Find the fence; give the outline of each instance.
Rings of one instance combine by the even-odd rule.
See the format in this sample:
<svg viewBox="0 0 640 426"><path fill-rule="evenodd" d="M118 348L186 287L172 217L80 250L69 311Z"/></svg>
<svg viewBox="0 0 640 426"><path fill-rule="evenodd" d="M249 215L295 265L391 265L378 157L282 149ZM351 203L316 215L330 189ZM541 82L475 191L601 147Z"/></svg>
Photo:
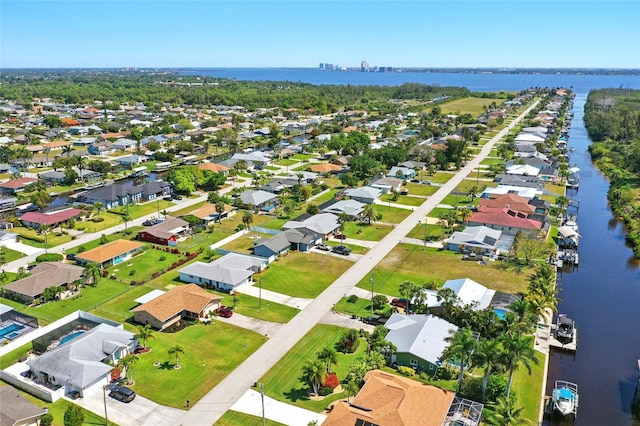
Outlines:
<svg viewBox="0 0 640 426"><path fill-rule="evenodd" d="M256 226L252 226L250 229L251 231L265 234L274 235L279 234L281 231L268 228L265 228Z"/></svg>

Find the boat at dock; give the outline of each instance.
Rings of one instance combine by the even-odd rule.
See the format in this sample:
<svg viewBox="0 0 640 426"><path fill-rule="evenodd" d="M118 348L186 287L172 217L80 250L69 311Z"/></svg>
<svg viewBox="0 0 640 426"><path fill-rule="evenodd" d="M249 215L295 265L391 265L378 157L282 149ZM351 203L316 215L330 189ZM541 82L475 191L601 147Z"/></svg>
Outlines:
<svg viewBox="0 0 640 426"><path fill-rule="evenodd" d="M551 325L551 333L549 337L549 347L554 350L572 353L577 353L577 328L574 321L566 316L565 314L560 314L555 323Z"/></svg>
<svg viewBox="0 0 640 426"><path fill-rule="evenodd" d="M556 336L559 341L567 343L573 341L575 326L574 321L567 317L561 314L557 319L556 328Z"/></svg>
<svg viewBox="0 0 640 426"><path fill-rule="evenodd" d="M567 381L556 380L552 396L553 406L554 410L565 416L573 413L577 418L578 398L578 385Z"/></svg>

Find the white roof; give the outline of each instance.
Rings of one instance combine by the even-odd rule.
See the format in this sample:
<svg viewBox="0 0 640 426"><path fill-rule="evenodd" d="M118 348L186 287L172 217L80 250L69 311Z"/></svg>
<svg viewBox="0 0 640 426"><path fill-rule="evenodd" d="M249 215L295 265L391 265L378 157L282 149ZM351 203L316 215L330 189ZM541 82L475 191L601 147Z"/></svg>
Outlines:
<svg viewBox="0 0 640 426"><path fill-rule="evenodd" d="M148 302L160 296L166 292L164 291L156 289L153 290L138 298L134 300L136 303L143 304Z"/></svg>
<svg viewBox="0 0 640 426"><path fill-rule="evenodd" d="M441 355L444 350L448 345L445 339L458 329L456 326L441 318L431 315L407 315L394 313L385 324L385 327L390 330L385 339L395 345L398 353L409 353L434 364L438 362Z"/></svg>
<svg viewBox="0 0 640 426"><path fill-rule="evenodd" d="M468 278L462 278L460 279L450 280L446 281L442 288L450 288L455 292L463 305L468 305L477 303L475 309L480 310L484 309L489 306L492 299L495 294L495 290L489 289L482 285Z"/></svg>
<svg viewBox="0 0 640 426"><path fill-rule="evenodd" d="M531 134L527 133L523 134L521 133L516 137L514 141L517 142L531 142L535 143L540 142L544 142L545 138Z"/></svg>
<svg viewBox="0 0 640 426"><path fill-rule="evenodd" d="M518 186L503 185L499 185L495 188L486 188L483 192L483 194L493 194L500 195L510 193L515 193L516 195L530 199L535 197L537 195L543 193L535 188L517 187Z"/></svg>
<svg viewBox="0 0 640 426"><path fill-rule="evenodd" d="M540 169L526 164L519 164L508 167L506 170L506 174L519 175L536 176L540 173Z"/></svg>

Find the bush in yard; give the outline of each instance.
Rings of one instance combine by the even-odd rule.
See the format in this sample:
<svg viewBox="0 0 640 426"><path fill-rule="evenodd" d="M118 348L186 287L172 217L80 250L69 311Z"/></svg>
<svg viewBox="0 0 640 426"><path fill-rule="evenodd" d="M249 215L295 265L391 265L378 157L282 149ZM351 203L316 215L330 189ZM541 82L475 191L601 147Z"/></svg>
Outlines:
<svg viewBox="0 0 640 426"><path fill-rule="evenodd" d="M348 302L353 304L357 303L359 299L357 295L353 294L354 295L350 295L347 300Z"/></svg>
<svg viewBox="0 0 640 426"><path fill-rule="evenodd" d="M336 373L332 372L325 377L325 378L322 384L323 387L329 387L332 389L334 389L338 387L339 383L338 377L337 377Z"/></svg>
<svg viewBox="0 0 640 426"><path fill-rule="evenodd" d="M135 270L131 270L129 273L129 276L131 276L135 275L136 271Z"/></svg>
<svg viewBox="0 0 640 426"><path fill-rule="evenodd" d="M382 309L388 305L388 301L387 297L381 294L376 294L371 300L371 302L373 306L374 310Z"/></svg>
<svg viewBox="0 0 640 426"><path fill-rule="evenodd" d="M53 425L54 418L52 414L50 413L46 413L40 420L40 425L43 426L49 426Z"/></svg>
<svg viewBox="0 0 640 426"><path fill-rule="evenodd" d="M166 260L166 256L162 255L159 259L159 261L164 261Z"/></svg>
<svg viewBox="0 0 640 426"><path fill-rule="evenodd" d="M360 343L358 331L353 329L349 329L343 333L337 345L337 350L341 352L348 353L354 353L358 348Z"/></svg>
<svg viewBox="0 0 640 426"><path fill-rule="evenodd" d="M36 261L39 262L54 262L61 261L63 260L63 256L62 254L54 253L45 253L38 256L37 255Z"/></svg>
<svg viewBox="0 0 640 426"><path fill-rule="evenodd" d="M320 387L319 394L321 396L327 396L332 394L333 393L333 389L330 387L322 387L321 389Z"/></svg>
<svg viewBox="0 0 640 426"><path fill-rule="evenodd" d="M413 368L404 366L398 366L398 371L401 375L409 377L413 377L415 374L415 372Z"/></svg>
<svg viewBox="0 0 640 426"><path fill-rule="evenodd" d="M109 274L108 270L104 269L102 269L102 277L107 277Z"/></svg>
<svg viewBox="0 0 640 426"><path fill-rule="evenodd" d="M67 408L64 415L64 426L81 426L84 421L84 413L81 407L74 404L70 404Z"/></svg>

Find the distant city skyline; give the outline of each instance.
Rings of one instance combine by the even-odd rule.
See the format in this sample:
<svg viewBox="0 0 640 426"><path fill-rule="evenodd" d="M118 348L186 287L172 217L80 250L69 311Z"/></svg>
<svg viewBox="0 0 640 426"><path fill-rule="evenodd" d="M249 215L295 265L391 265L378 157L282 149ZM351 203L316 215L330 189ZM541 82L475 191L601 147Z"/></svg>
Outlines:
<svg viewBox="0 0 640 426"><path fill-rule="evenodd" d="M294 67L317 68L320 63L330 63L349 68L360 68L365 61L372 67L413 68L640 68L640 1L480 1L330 1L223 1L211 0L189 1L47 1L3 0L0 4L0 68L88 68L249 67Z"/></svg>

